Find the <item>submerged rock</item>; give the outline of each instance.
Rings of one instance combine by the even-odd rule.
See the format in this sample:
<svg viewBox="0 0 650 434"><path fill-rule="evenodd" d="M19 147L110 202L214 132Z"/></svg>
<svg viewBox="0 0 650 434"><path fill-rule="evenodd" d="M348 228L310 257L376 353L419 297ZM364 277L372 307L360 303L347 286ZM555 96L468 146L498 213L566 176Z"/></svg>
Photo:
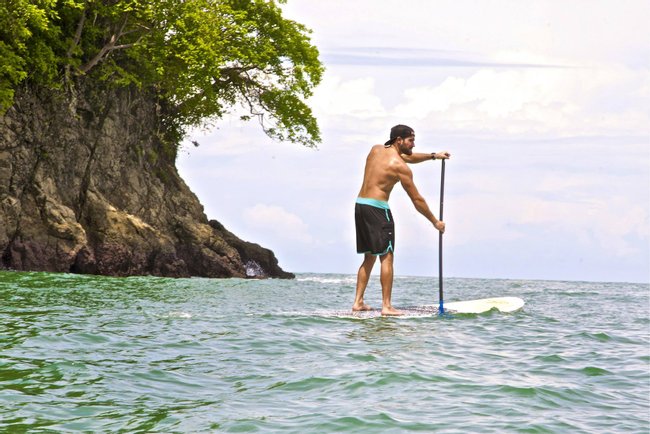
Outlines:
<svg viewBox="0 0 650 434"><path fill-rule="evenodd" d="M0 268L97 274L119 276L136 275L226 277L295 277L280 268L272 251L241 240L217 222L208 220L199 201L180 177L175 166L176 144L164 137L165 128L159 115L161 109L153 99L133 89L97 90L79 85L74 94L27 87L18 92L14 105L0 118ZM257 265L252 276L248 271L252 263Z"/></svg>

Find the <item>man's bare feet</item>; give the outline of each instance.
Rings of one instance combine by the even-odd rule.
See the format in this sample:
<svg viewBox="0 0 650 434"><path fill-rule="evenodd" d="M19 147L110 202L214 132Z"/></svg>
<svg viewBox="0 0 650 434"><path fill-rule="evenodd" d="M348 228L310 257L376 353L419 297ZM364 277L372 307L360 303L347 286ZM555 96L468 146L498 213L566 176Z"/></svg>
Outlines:
<svg viewBox="0 0 650 434"><path fill-rule="evenodd" d="M358 304L356 303L355 303L352 308L352 311L368 311L373 309L368 305L362 302Z"/></svg>
<svg viewBox="0 0 650 434"><path fill-rule="evenodd" d="M404 315L404 312L401 311L396 309L391 306L387 306L389 307L383 307L381 312L382 316L397 316Z"/></svg>

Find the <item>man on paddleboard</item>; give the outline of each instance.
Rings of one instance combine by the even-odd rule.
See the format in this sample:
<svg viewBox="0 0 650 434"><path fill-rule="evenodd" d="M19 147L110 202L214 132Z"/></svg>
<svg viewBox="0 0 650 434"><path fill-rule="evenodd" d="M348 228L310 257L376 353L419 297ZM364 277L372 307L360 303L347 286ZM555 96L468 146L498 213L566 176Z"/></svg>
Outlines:
<svg viewBox="0 0 650 434"><path fill-rule="evenodd" d="M403 313L391 306L391 298L393 279L393 255L395 242L394 225L392 214L388 205L389 196L395 184L400 183L412 201L417 211L426 217L438 231L444 233L445 223L434 216L425 200L418 191L413 180L413 173L406 163L418 163L430 160L451 158L447 151L436 153L413 153L415 137L414 130L406 125L396 125L391 129L390 138L385 144L373 146L366 160L363 183L355 205L355 217L357 252L364 255L364 260L358 271L355 300L351 310L356 311L371 310L370 306L364 303L363 298L377 255L380 259L381 269L380 278L382 289L382 315L399 315Z"/></svg>

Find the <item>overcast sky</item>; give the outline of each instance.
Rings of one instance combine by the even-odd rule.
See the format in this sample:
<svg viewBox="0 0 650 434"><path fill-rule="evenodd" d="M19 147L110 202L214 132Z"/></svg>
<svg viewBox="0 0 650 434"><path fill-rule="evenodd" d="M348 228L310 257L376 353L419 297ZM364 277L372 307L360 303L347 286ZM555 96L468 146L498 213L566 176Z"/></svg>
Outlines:
<svg viewBox="0 0 650 434"><path fill-rule="evenodd" d="M326 68L324 79L310 102L322 130L323 140L317 151L268 139L256 123L223 118L211 131L195 132L188 138L200 142L198 149L187 141L177 160L180 173L203 204L208 218L218 220L239 237L273 249L285 271L355 273L362 259L355 251L353 207L361 182L365 158L371 146L386 141L391 127L401 122L415 128L416 152L451 151L452 159L446 164L445 195L445 276L499 278L650 282L650 1L541 1L289 0L284 15L308 26ZM389 200L396 222L395 274L400 275L437 275L437 233L415 209L398 184ZM437 215L439 203L440 161L412 165L416 184Z"/></svg>

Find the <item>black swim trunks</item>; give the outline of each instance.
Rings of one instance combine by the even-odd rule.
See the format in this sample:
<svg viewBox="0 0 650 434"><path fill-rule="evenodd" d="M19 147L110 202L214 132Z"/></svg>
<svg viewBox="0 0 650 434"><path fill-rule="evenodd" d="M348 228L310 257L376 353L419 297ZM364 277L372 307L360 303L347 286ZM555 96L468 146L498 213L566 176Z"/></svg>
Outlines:
<svg viewBox="0 0 650 434"><path fill-rule="evenodd" d="M395 234L393 217L387 202L372 199L362 198L357 198L355 206L355 218L356 234L357 252L361 254L369 253L375 255L381 256L394 251L395 239Z"/></svg>

